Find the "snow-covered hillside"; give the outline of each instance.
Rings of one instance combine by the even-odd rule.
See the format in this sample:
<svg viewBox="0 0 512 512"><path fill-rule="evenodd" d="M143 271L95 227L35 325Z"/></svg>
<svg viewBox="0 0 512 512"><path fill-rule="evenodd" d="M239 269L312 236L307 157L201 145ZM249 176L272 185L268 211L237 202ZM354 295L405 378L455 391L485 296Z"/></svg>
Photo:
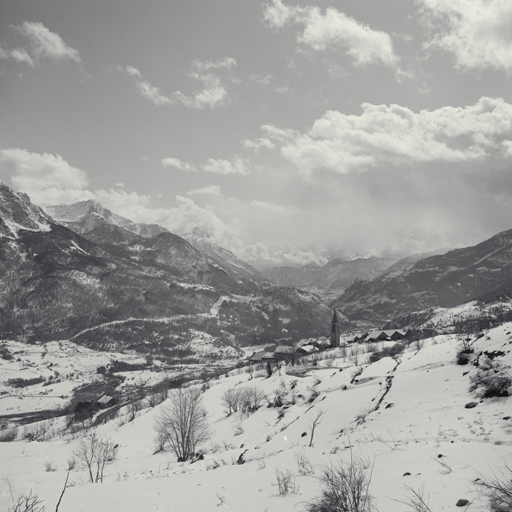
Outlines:
<svg viewBox="0 0 512 512"><path fill-rule="evenodd" d="M381 512L405 512L409 507L394 500L407 501L411 488L422 494L432 511L468 510L478 512L489 511L488 503L477 491L476 480L500 471L512 456L511 397L481 398L480 390L470 391L470 379L486 366L486 350L506 375L512 363L512 326L510 322L471 339L473 351L470 357L480 365L457 365L455 361L460 339L455 335L444 335L409 345L400 357L386 357L368 365L369 355L358 348L342 357L342 349L324 353L327 357L316 366L286 366L267 379L263 373L234 372L210 383L203 396L213 434L204 447L204 459L193 462L178 463L172 453L155 453L153 423L167 401L152 408L147 405L135 414L127 408L121 410L118 418L96 428L97 435L110 438L119 445L117 459L105 468L104 484L90 484L85 469L77 467L70 472L68 487L59 506L59 511L201 511L286 512L304 510L307 502L320 494L320 467L362 457L373 468L370 489L376 508ZM7 510L19 493L36 495L53 511L61 493L74 448L85 432L58 432L61 425L56 421L52 427L54 435L41 442L23 442L23 428L19 428L17 440L0 445L0 509ZM272 402L276 394L283 393L285 406L279 407L262 406L252 414L234 413L227 417L221 397L230 388L240 389L257 386ZM276 475L291 475L289 493L280 496ZM455 506L459 499L469 500L465 507ZM311 445L312 425L318 419ZM314 472L308 474L306 459Z"/></svg>

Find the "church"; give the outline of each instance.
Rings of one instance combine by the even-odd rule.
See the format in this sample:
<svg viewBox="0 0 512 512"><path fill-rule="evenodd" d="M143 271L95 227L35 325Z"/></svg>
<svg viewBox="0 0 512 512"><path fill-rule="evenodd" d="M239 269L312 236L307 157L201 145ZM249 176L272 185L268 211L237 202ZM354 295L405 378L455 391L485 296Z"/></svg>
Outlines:
<svg viewBox="0 0 512 512"><path fill-rule="evenodd" d="M333 320L332 318L331 327L330 341L331 347L340 347L341 343L340 342L341 333L340 335L340 327L336 310L334 308Z"/></svg>

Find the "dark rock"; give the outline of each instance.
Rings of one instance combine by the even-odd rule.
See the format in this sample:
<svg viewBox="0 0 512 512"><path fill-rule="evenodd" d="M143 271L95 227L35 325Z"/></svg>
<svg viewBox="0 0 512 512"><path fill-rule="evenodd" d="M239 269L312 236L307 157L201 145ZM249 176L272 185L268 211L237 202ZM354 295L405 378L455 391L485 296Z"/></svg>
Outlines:
<svg viewBox="0 0 512 512"><path fill-rule="evenodd" d="M393 407L394 405L394 403L390 403L388 404L387 404L385 408L387 409Z"/></svg>
<svg viewBox="0 0 512 512"><path fill-rule="evenodd" d="M307 433L305 432L304 431L301 435L301 437L303 437L307 436Z"/></svg>
<svg viewBox="0 0 512 512"><path fill-rule="evenodd" d="M469 372L470 371L467 371L463 373L463 376L467 375Z"/></svg>
<svg viewBox="0 0 512 512"><path fill-rule="evenodd" d="M478 402L470 402L466 404L465 403L465 408L468 409L470 409L476 407L478 404Z"/></svg>
<svg viewBox="0 0 512 512"><path fill-rule="evenodd" d="M505 420L505 421L510 419L510 416L507 416L502 419Z"/></svg>
<svg viewBox="0 0 512 512"><path fill-rule="evenodd" d="M403 474L404 478L405 476L409 476L412 474L409 472L407 472Z"/></svg>
<svg viewBox="0 0 512 512"><path fill-rule="evenodd" d="M456 504L457 507L461 507L466 506L469 502L468 500L464 499L459 499Z"/></svg>
<svg viewBox="0 0 512 512"><path fill-rule="evenodd" d="M438 454L438 458L442 458L444 456L442 454Z"/></svg>

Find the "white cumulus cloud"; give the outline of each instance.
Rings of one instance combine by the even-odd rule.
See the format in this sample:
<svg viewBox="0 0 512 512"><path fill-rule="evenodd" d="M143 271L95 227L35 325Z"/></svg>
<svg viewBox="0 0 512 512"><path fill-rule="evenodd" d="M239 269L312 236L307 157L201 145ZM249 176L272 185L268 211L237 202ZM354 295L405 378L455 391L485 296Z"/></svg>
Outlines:
<svg viewBox="0 0 512 512"><path fill-rule="evenodd" d="M341 173L357 172L386 162L396 164L437 161L456 162L482 159L493 154L503 140L512 135L512 105L499 98L482 97L476 104L464 107L444 107L433 111L423 110L416 112L399 105L375 105L367 103L362 105L362 115L349 115L336 111L327 111L322 118L315 121L311 129L306 133L280 129L269 125L262 127L269 137L280 144L282 156L294 163L303 173L308 174L317 168L325 168Z"/></svg>
<svg viewBox="0 0 512 512"><path fill-rule="evenodd" d="M0 149L0 162L14 170L12 182L15 187L28 194L35 203L50 203L54 204L63 202L69 203L93 198L92 193L87 190L89 182L87 174L83 171L70 165L59 155L33 153L21 148Z"/></svg>
<svg viewBox="0 0 512 512"><path fill-rule="evenodd" d="M221 175L234 174L238 174L245 175L249 173L247 166L247 162L244 160L237 157L232 161L221 159L214 159L212 158L208 159L206 163L202 165L202 169L207 172Z"/></svg>
<svg viewBox="0 0 512 512"><path fill-rule="evenodd" d="M510 71L512 67L512 2L508 0L416 0L423 7L428 25L434 28L434 33L428 45L453 53L458 65L463 68L481 68L490 67Z"/></svg>
<svg viewBox="0 0 512 512"><path fill-rule="evenodd" d="M187 192L188 197L189 196L198 195L209 195L220 196L221 194L220 186L212 185L210 186L209 186L197 189L193 189Z"/></svg>
<svg viewBox="0 0 512 512"><path fill-rule="evenodd" d="M193 94L186 94L180 91L174 91L168 95L162 93L158 87L154 86L144 78L139 70L133 66L129 65L124 68L125 72L136 80L136 85L139 92L145 99L158 106L167 105L176 105L181 104L187 108L196 109L203 109L207 107L212 109L218 106L222 106L228 103L228 92L222 82L221 78L217 73L224 70L228 71L237 63L234 59L227 57L219 61L201 61L197 59L193 61L188 74L190 78L203 84L199 91Z"/></svg>
<svg viewBox="0 0 512 512"><path fill-rule="evenodd" d="M273 0L273 3L264 5L264 17L270 26L279 29L290 24L303 25L303 32L297 35L297 42L305 45L317 51L322 51L332 47L341 47L353 60L356 65L364 65L377 62L390 66L396 66L400 58L395 54L390 36L385 32L372 29L334 8L327 8L324 13L318 6L303 7L286 5L280 0Z"/></svg>
<svg viewBox="0 0 512 512"><path fill-rule="evenodd" d="M174 167L181 170L188 171L198 171L192 162L186 162L174 157L169 157L165 158L161 161L162 166L167 167Z"/></svg>

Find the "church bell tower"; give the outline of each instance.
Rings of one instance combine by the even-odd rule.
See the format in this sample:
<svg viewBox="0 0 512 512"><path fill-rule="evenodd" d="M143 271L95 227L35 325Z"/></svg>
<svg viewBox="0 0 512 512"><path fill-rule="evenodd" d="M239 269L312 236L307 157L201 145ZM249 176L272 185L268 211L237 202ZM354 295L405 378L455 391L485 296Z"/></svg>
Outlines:
<svg viewBox="0 0 512 512"><path fill-rule="evenodd" d="M331 332L330 339L331 347L339 347L340 345L340 329L337 314L335 309L334 308L333 320L332 318L331 327Z"/></svg>

